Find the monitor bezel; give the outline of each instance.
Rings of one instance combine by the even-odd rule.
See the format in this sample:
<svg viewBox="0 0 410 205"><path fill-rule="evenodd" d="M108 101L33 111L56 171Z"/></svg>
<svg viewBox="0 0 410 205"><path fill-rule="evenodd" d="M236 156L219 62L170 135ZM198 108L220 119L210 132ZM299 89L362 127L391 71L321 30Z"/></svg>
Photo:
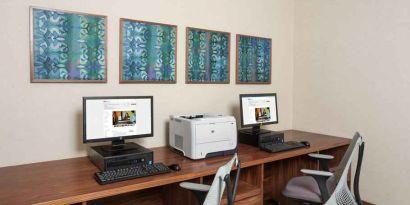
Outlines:
<svg viewBox="0 0 410 205"><path fill-rule="evenodd" d="M277 94L275 93L261 93L257 94L241 94L239 95L240 107L241 126L242 127L251 127L263 125L274 124L278 124L279 122L278 113ZM271 96L275 97L276 121L259 123L250 124L246 124L245 126L243 119L243 110L242 99L246 97L273 97Z"/></svg>
<svg viewBox="0 0 410 205"><path fill-rule="evenodd" d="M153 112L154 112L153 107L154 102L153 100L153 96L90 96L86 97L83 97L83 143L103 142L108 141L122 140L129 139L134 139L148 137L153 137L154 133L154 129ZM150 99L151 103L151 133L138 135L134 135L117 137L104 138L94 139L87 139L86 136L86 101L89 100L103 100L105 99Z"/></svg>

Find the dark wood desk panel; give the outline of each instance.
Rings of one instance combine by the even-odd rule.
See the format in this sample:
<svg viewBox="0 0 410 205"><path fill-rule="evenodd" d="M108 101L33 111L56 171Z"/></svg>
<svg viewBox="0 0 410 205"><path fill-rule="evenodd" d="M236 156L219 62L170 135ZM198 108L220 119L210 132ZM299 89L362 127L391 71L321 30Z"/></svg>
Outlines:
<svg viewBox="0 0 410 205"><path fill-rule="evenodd" d="M332 136L319 134L300 131L293 130L285 131L285 141L309 141L311 145L310 148L303 148L284 152L274 153L270 153L259 150L259 148L251 146L240 146L239 152L242 166L245 167L276 161L293 157L303 155L314 152L317 152L350 144L350 139Z"/></svg>
<svg viewBox="0 0 410 205"><path fill-rule="evenodd" d="M8 167L0 168L0 204L16 204L20 205L25 204L69 204L88 201L96 199L174 183L193 179L214 174L219 166L223 165L231 157L216 157L204 160L198 160L194 161L176 154L166 147L153 148L155 162L162 162L166 165L176 163L180 164L182 171L147 177L100 186L94 179L93 174L99 170L85 157L53 161ZM285 159L310 153L346 145L350 144L350 139L336 137L299 131L290 130L285 132L285 140L295 140L299 141L306 140L310 141L312 147L272 154L261 151L257 148L242 144L239 144L239 157L243 168Z"/></svg>

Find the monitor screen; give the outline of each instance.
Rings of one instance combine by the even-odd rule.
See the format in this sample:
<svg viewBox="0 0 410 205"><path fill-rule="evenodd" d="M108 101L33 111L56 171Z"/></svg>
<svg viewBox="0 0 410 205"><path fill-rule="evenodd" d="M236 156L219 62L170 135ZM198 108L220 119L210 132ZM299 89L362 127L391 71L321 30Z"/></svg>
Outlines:
<svg viewBox="0 0 410 205"><path fill-rule="evenodd" d="M254 126L264 124L271 124L278 123L277 102L276 95L277 94L273 93L268 94L240 94L241 118L241 124L243 127L250 126Z"/></svg>
<svg viewBox="0 0 410 205"><path fill-rule="evenodd" d="M148 137L153 135L153 96L137 96L133 97L83 97L83 118L84 128L83 126L84 143L88 142L107 141L122 139L138 138L143 137Z"/></svg>

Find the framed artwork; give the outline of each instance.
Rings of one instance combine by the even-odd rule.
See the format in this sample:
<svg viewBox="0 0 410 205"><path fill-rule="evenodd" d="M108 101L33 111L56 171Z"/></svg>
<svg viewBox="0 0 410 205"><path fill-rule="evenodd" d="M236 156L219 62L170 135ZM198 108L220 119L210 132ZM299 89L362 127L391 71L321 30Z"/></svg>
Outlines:
<svg viewBox="0 0 410 205"><path fill-rule="evenodd" d="M210 30L187 27L186 32L186 83L212 83L229 84L230 80L230 33Z"/></svg>
<svg viewBox="0 0 410 205"><path fill-rule="evenodd" d="M177 46L177 26L129 19L120 19L120 83L176 83L177 74L176 71L177 62L176 58Z"/></svg>
<svg viewBox="0 0 410 205"><path fill-rule="evenodd" d="M271 84L271 39L251 36L241 35L238 34L236 37L237 42L236 43L237 46L236 51L236 84Z"/></svg>
<svg viewBox="0 0 410 205"><path fill-rule="evenodd" d="M107 17L105 16L83 13L30 7L30 47L31 63L30 70L32 83L54 82L67 83L65 82L96 83L105 83L107 80L106 64L107 65L106 27Z"/></svg>

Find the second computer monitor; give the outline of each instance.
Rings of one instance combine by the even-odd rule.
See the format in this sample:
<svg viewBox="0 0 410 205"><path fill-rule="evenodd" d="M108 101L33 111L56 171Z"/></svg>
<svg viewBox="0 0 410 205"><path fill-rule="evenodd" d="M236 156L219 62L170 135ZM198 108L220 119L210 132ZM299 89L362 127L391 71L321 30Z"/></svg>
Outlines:
<svg viewBox="0 0 410 205"><path fill-rule="evenodd" d="M240 94L241 123L242 127L258 127L261 125L278 123L277 100L276 93L266 93L264 94Z"/></svg>

